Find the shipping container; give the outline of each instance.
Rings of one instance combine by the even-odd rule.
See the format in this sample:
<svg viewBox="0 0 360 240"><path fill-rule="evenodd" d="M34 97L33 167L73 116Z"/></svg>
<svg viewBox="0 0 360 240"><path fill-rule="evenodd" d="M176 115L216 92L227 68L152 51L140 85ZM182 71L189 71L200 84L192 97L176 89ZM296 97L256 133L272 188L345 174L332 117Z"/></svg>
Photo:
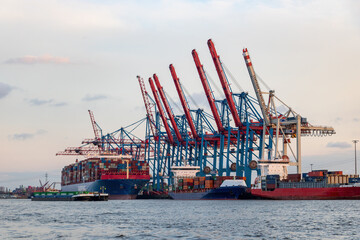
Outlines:
<svg viewBox="0 0 360 240"><path fill-rule="evenodd" d="M308 177L323 177L324 176L324 172L322 171L313 171L308 173Z"/></svg>

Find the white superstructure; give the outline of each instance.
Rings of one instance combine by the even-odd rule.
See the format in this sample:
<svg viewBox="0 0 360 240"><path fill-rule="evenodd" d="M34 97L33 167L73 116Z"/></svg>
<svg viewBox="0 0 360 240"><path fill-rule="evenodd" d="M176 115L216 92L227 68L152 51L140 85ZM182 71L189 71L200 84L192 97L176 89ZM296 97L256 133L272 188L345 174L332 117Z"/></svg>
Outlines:
<svg viewBox="0 0 360 240"><path fill-rule="evenodd" d="M200 166L194 166L186 165L184 166L172 166L171 169L172 173L173 171L174 177L174 178L195 177L196 177L196 173L200 172Z"/></svg>
<svg viewBox="0 0 360 240"><path fill-rule="evenodd" d="M261 171L261 176L272 175L278 175L280 176L280 180L285 179L287 178L288 174L289 160L287 159L278 159L276 160L260 160L258 161L258 165Z"/></svg>

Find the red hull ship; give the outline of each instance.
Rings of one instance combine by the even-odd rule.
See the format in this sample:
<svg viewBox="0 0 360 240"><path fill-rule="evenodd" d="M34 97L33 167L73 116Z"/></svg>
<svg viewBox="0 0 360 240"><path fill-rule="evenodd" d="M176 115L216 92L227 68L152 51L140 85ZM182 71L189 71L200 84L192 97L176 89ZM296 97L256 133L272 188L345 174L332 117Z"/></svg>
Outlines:
<svg viewBox="0 0 360 240"><path fill-rule="evenodd" d="M261 189L252 189L251 193L253 196L265 199L284 200L325 200L348 199L360 199L360 186L347 186L341 187L310 188L278 188L271 191L264 191Z"/></svg>
<svg viewBox="0 0 360 240"><path fill-rule="evenodd" d="M251 189L252 196L256 198L280 200L325 200L348 199L360 199L360 179L358 175L343 175L341 171L335 171L331 172L326 170L318 170L302 174L273 174L267 175L257 178L255 184Z"/></svg>

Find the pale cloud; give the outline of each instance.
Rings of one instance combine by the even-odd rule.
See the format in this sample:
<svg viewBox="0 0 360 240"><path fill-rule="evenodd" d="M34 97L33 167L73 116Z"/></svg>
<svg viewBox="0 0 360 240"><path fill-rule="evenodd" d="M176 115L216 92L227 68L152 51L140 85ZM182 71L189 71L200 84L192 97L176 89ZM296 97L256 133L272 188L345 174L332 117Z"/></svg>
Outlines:
<svg viewBox="0 0 360 240"><path fill-rule="evenodd" d="M0 82L0 99L6 97L14 88L11 86L7 84L3 83Z"/></svg>
<svg viewBox="0 0 360 240"><path fill-rule="evenodd" d="M35 98L36 99L31 99L27 100L31 105L38 106L48 104L53 102L53 100L51 99L47 100L43 100Z"/></svg>
<svg viewBox="0 0 360 240"><path fill-rule="evenodd" d="M34 133L18 133L10 135L8 137L9 140L19 141L23 141L31 139L35 137L36 136L45 134L48 132L45 130L41 129L39 130L38 130Z"/></svg>
<svg viewBox="0 0 360 240"><path fill-rule="evenodd" d="M108 98L107 96L99 94L97 96L96 94L94 95L88 94L81 100L86 101L94 101L106 99Z"/></svg>
<svg viewBox="0 0 360 240"><path fill-rule="evenodd" d="M36 135L41 135L47 133L47 131L43 129L40 129L36 131Z"/></svg>
<svg viewBox="0 0 360 240"><path fill-rule="evenodd" d="M57 103L51 104L51 106L55 107L59 107L66 106L69 104L65 102L59 102Z"/></svg>
<svg viewBox="0 0 360 240"><path fill-rule="evenodd" d="M32 99L25 99L30 105L35 106L44 106L57 107L61 107L66 106L69 104L65 102L56 102L55 100L51 99L42 99L34 98Z"/></svg>
<svg viewBox="0 0 360 240"><path fill-rule="evenodd" d="M95 2L91 3L86 1L78 1L70 3L54 1L52 0L44 2L35 0L30 5L23 2L21 4L17 1L9 1L4 5L0 11L0 20L3 22L25 22L30 20L33 23L40 25L44 25L44 19L46 19L46 24L60 29L79 29L83 30L90 29L102 29L127 28L121 17L128 14L136 14L136 12L128 12L131 10L135 10L132 3L110 4L105 4L101 2L97 3Z"/></svg>
<svg viewBox="0 0 360 240"><path fill-rule="evenodd" d="M287 112L289 109L288 107L284 105L281 105L276 108L277 112L279 112L283 114Z"/></svg>
<svg viewBox="0 0 360 240"><path fill-rule="evenodd" d="M337 117L331 121L334 122L336 124L337 124L341 123L343 119L340 117Z"/></svg>
<svg viewBox="0 0 360 240"><path fill-rule="evenodd" d="M347 142L329 142L326 146L326 147L331 148L342 148L342 149L346 148L350 148L351 146L351 144Z"/></svg>
<svg viewBox="0 0 360 240"><path fill-rule="evenodd" d="M360 122L360 118L353 118L353 121L356 122Z"/></svg>
<svg viewBox="0 0 360 240"><path fill-rule="evenodd" d="M199 108L203 108L201 109L208 107L208 101L206 97L205 93L201 92L197 92L186 96L189 103L191 109Z"/></svg>
<svg viewBox="0 0 360 240"><path fill-rule="evenodd" d="M37 56L28 56L30 55L16 58L11 58L5 61L4 63L7 64L66 64L70 63L69 59L64 57L58 57L49 55Z"/></svg>
<svg viewBox="0 0 360 240"><path fill-rule="evenodd" d="M34 134L32 133L21 133L17 134L9 135L9 139L11 140L15 140L24 141L30 139L34 137Z"/></svg>

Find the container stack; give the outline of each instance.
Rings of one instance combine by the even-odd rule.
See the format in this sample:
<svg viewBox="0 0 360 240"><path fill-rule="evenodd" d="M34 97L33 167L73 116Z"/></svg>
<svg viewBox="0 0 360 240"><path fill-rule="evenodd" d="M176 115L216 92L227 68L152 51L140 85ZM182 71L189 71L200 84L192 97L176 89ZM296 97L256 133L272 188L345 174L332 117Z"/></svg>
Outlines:
<svg viewBox="0 0 360 240"><path fill-rule="evenodd" d="M246 178L245 177L241 177L235 176L237 177L231 176L208 176L204 177L184 178L177 179L177 186L176 190L196 190L201 191L220 187L223 181L229 179L242 179L246 180ZM173 190L175 190L174 187Z"/></svg>
<svg viewBox="0 0 360 240"><path fill-rule="evenodd" d="M62 172L62 179L61 183L63 186L73 184L85 182L90 182L101 179L102 176L107 175L122 175L126 176L128 171L130 175L149 175L149 166L147 162L143 161L138 161L132 160L130 161L121 159L91 158L63 167Z"/></svg>
<svg viewBox="0 0 360 240"><path fill-rule="evenodd" d="M278 175L267 175L265 180L266 182L266 189L269 190L273 190L277 187L278 183L280 180L280 176Z"/></svg>
<svg viewBox="0 0 360 240"><path fill-rule="evenodd" d="M190 178L186 178L184 179L183 180L183 190L193 189L194 183L194 179Z"/></svg>
<svg viewBox="0 0 360 240"><path fill-rule="evenodd" d="M289 182L300 182L301 180L301 174L288 174L287 178L282 181Z"/></svg>
<svg viewBox="0 0 360 240"><path fill-rule="evenodd" d="M178 179L178 189L176 190L181 190L179 191L183 190L183 179Z"/></svg>
<svg viewBox="0 0 360 240"><path fill-rule="evenodd" d="M348 179L350 184L351 182L352 184L355 183L360 183L360 180L359 175L349 175L349 179Z"/></svg>
<svg viewBox="0 0 360 240"><path fill-rule="evenodd" d="M214 180L210 178L212 177L207 177L209 178L205 180L205 189L210 189L214 188Z"/></svg>
<svg viewBox="0 0 360 240"><path fill-rule="evenodd" d="M323 180L327 177L328 171L326 170L314 170L314 171L306 173L303 173L303 176L302 176L305 182L318 182L325 181Z"/></svg>
<svg viewBox="0 0 360 240"><path fill-rule="evenodd" d="M344 175L342 171L335 171L319 170L315 170L307 173L303 173L302 177L304 182L321 182L325 181L327 184L332 185L344 184L355 183L360 182L360 178L359 180L357 180L358 176L352 175ZM293 182L295 181L290 181Z"/></svg>

